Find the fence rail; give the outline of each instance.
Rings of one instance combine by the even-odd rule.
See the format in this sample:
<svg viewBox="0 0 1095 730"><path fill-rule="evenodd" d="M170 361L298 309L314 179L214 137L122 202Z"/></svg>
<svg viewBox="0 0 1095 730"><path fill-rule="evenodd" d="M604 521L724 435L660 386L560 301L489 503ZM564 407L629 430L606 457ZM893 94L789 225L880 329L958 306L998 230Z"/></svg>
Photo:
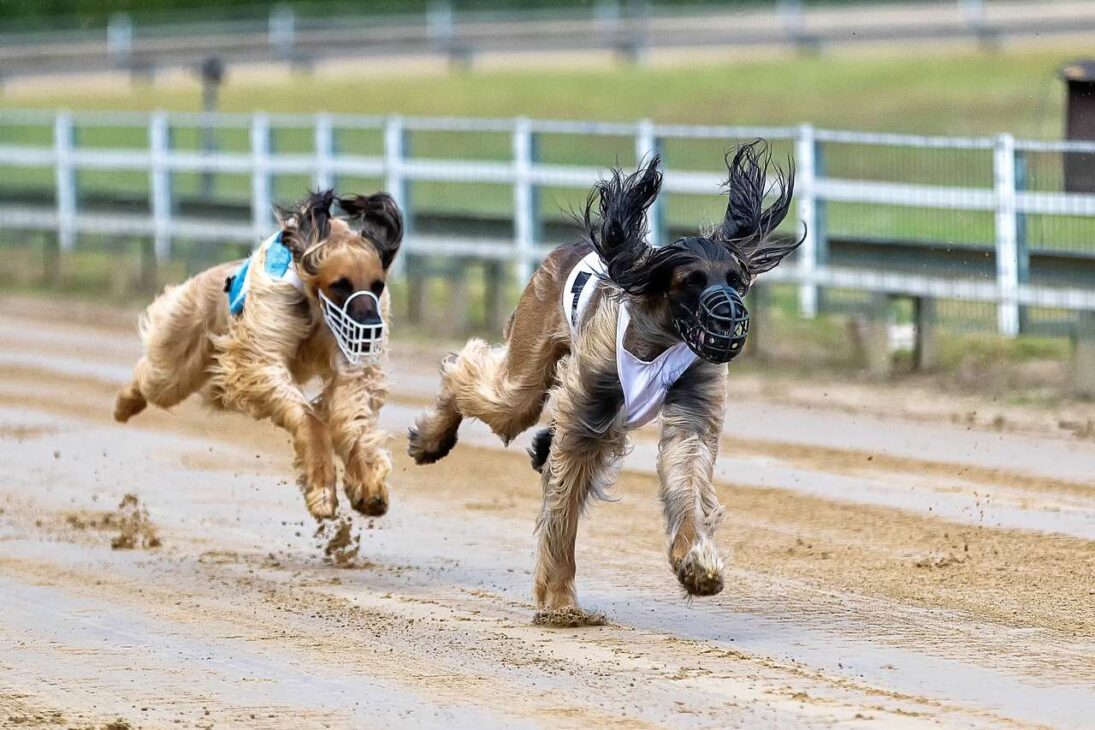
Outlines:
<svg viewBox="0 0 1095 730"><path fill-rule="evenodd" d="M286 62L304 66L336 57L367 56L441 55L463 65L477 54L605 50L636 61L659 49L735 47L773 45L810 49L848 43L974 40L992 46L1012 37L1074 35L1095 30L1095 11L1081 2L1038 0L914 0L907 2L849 2L837 6L800 0L759 2L728 8L710 4L664 6L630 0L599 0L584 7L533 10L457 11L449 0L434 0L425 14L386 16L362 12L345 16L297 15L286 5L274 5L266 16L211 22L188 13L152 23L136 22L124 12L113 15L106 27L56 31L20 31L14 22L0 36L0 76L119 70L147 73L166 67L193 67L214 54L230 63Z"/></svg>
<svg viewBox="0 0 1095 730"><path fill-rule="evenodd" d="M0 229L54 231L62 250L72 250L83 235L150 237L157 261L170 260L174 240L257 242L270 233L278 190L291 181L298 196L306 185L371 184L387 188L406 212L408 253L509 262L520 286L553 245L543 233L557 211L542 201L543 191L563 189L576 201L616 162L624 166L659 150L665 155L665 197L651 213L651 239L662 244L703 216L718 216L723 153L734 143L760 136L797 159L796 224L806 224L807 239L793 263L776 269L769 278L798 285L801 313L813 317L826 288L935 299L955 299L995 304L999 332L1013 337L1023 329L1026 307L1095 311L1095 196L1067 184L1060 159L1068 155L1095 156L1092 142L1025 142L1006 135L982 138L944 138L821 130L811 126L758 128L501 119L362 117L327 115L74 114L0 110ZM446 235L417 230L416 220L438 210L457 216L481 214L510 220L509 233ZM249 214L245 220L180 213L180 182L193 187L195 176L206 181L190 197L208 202L218 197L234 200ZM119 183L111 175L126 181L128 205L103 206L84 201ZM987 259L985 270L945 266L943 254L968 250ZM870 248L866 260L840 261L833 254L839 240ZM891 268L884 255L897 248L914 252L907 265Z"/></svg>

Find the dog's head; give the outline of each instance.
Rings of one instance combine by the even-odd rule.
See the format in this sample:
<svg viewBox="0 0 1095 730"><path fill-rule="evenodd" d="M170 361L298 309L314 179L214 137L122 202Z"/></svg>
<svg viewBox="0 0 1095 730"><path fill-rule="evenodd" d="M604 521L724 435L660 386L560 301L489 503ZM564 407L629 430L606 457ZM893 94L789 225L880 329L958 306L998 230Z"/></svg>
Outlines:
<svg viewBox="0 0 1095 730"><path fill-rule="evenodd" d="M657 249L646 243L646 213L660 192L662 179L657 155L630 176L617 171L596 186L586 205L584 223L588 237L605 264L610 280L626 293L659 330L685 341L700 357L713 362L726 362L740 352L749 324L742 298L759 274L770 270L802 243L802 238L772 236L773 232L787 214L794 188L793 164L786 172L772 163L766 143L760 140L740 147L726 157L729 173L726 188L729 199L724 220L716 229L705 234L685 237ZM765 208L765 195L772 195L774 201Z"/></svg>
<svg viewBox="0 0 1095 730"><path fill-rule="evenodd" d="M403 218L394 200L386 192L369 196L354 195L338 198L332 190L315 192L302 202L290 208L277 208L276 212L282 231L282 241L292 253L298 272L310 291L323 296L339 308L345 308L350 318L361 324L370 324L380 320L378 302L385 288L387 275L400 246L403 233ZM332 207L337 203L343 213L338 216L332 216ZM370 292L373 296L353 296L360 292Z"/></svg>

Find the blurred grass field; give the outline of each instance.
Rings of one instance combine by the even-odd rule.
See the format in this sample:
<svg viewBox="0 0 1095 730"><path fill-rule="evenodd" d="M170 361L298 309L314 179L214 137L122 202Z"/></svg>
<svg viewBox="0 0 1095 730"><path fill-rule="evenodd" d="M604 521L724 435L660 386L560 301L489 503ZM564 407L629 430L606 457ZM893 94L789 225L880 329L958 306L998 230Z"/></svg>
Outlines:
<svg viewBox="0 0 1095 730"><path fill-rule="evenodd" d="M645 118L665 123L789 126L808 121L820 127L956 135L981 135L1007 131L1021 137L1058 137L1061 131L1063 86L1057 78L1059 68L1082 53L1082 49L1042 48L994 52L964 51L900 55L858 52L812 57L796 56L669 68L618 63L587 69L410 73L372 72L366 62L356 72L272 75L229 71L219 107L226 112L299 112L559 118L628 121ZM834 144L826 162L829 174L837 178L980 187L992 185L991 154L985 151L925 151L899 148L874 148L869 155ZM944 241L954 245L987 244L993 239L992 214L955 211L925 211L897 206L830 204L826 221L830 234ZM128 91L91 82L59 91L26 90L0 97L0 107L117 111L196 111L201 107L198 82L162 84L135 82ZM415 208L423 212L504 218L512 215L512 192L504 185L414 183ZM416 158L507 160L513 155L509 135L498 133L415 132L408 146ZM635 143L629 137L586 138L569 135L543 135L539 141L540 157L548 162L609 166L632 164ZM667 163L674 168L720 172L723 152L737 140L671 140L664 147ZM1069 250L1087 246L1092 232L1085 222L1050 217L1030 221L1030 246ZM718 219L722 203L714 189L710 196L667 195L666 218L673 227ZM145 174L107 171L80 173L81 191L146 196L149 183ZM0 192L52 195L51 169L0 169ZM129 147L147 144L143 130L86 126L78 131L80 146ZM541 189L544 216L558 220L583 203L584 189ZM337 147L346 153L382 155L381 130L339 130ZM245 176L217 175L213 190L219 201L247 202L251 185ZM281 151L307 153L313 146L311 129L277 129L274 146ZM0 126L0 142L49 144L49 127ZM1059 159L1031 165L1029 188L1060 190ZM246 128L217 130L216 143L220 150L245 152L250 147ZM310 180L282 175L275 180L275 195L282 200L298 197ZM200 176L179 174L172 180L178 197L196 194ZM175 129L173 144L180 149L198 149L198 131ZM340 188L377 188L379 180L341 179ZM778 157L791 152L789 142L774 144Z"/></svg>
<svg viewBox="0 0 1095 730"><path fill-rule="evenodd" d="M388 65L374 72L364 61L357 71L312 76L299 73L271 78L229 71L220 102L222 111L319 112L366 114L446 115L618 120L648 118L665 123L783 125L810 122L821 127L954 135L1008 133L1030 137L1059 137L1062 129L1062 85L1058 78L1059 68L1091 49L1056 45L1027 50L924 52L880 53L852 52L666 67L611 63L597 68L552 70L550 56L538 70L455 71L451 73L393 73ZM76 82L63 88L22 91L0 97L0 107L199 111L200 90L196 81L191 84L137 84L129 91Z"/></svg>

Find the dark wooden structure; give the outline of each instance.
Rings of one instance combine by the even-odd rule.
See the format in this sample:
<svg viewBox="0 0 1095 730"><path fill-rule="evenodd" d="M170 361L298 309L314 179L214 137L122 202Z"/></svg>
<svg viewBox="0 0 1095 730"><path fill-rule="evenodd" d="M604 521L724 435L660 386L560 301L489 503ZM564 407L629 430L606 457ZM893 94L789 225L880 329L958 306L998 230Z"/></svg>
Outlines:
<svg viewBox="0 0 1095 730"><path fill-rule="evenodd" d="M1067 86L1065 137L1070 140L1088 140L1095 141L1095 59L1070 64L1062 69L1062 76ZM1064 184L1066 192L1085 193L1095 193L1095 153L1073 153L1064 154Z"/></svg>

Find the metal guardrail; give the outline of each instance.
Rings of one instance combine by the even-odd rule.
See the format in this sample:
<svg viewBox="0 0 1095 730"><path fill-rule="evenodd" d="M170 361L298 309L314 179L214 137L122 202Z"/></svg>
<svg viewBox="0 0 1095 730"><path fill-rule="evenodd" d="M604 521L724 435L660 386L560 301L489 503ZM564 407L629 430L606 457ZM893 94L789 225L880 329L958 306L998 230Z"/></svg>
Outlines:
<svg viewBox="0 0 1095 730"><path fill-rule="evenodd" d="M537 193L544 187L586 190L607 171L604 165L542 159L539 141L554 134L576 143L609 138L632 140L635 159L666 149L665 195L714 197L723 181L718 159L705 158L708 169L687 169L674 160L673 145L714 141L724 149L739 140L762 136L794 153L797 168L796 221L807 224L807 237L794 261L767 275L770 280L798 284L801 314L812 317L819 309L819 290L828 287L906 296L986 302L996 305L998 330L1009 337L1020 333L1023 307L1095 311L1095 285L1055 286L1030 281L1029 219L1040 218L1055 232L1061 223L1080 226L1079 243L1063 253L1069 260L1095 262L1095 194L1023 188L1028 154L1094 154L1095 144L1082 142L1027 142L1010 137L945 138L819 130L811 126L755 128L504 119L361 117L320 115L80 114L0 110L0 171L37 169L53 176L49 207L0 200L0 229L55 231L63 251L76 248L80 234L150 237L158 261L171 259L173 239L255 243L272 230L275 180L284 175L305 177L318 187L333 186L342 177L381 179L408 216L406 250L412 254L476 258L513 263L516 280L522 287L539 261L551 248L540 235L547 215ZM858 225L878 209L899 216L905 208L919 211L904 238L960 248L962 243L936 239L918 229L949 213L973 216L992 239L984 242L996 268L990 280L960 270L944 276L882 270L876 265L838 266L827 257L835 213L841 204L850 208L844 219ZM415 219L432 202L412 193L415 184L489 185L508 187L513 235L506 238L429 236L416 232ZM173 190L176 177L196 173L247 177L248 222L179 215ZM78 180L82 173L136 173L147 185L147 209L132 213L82 208ZM422 157L412 154L408 141L420 133L442 134L448 147L463 133L508 138L508 153L488 159ZM172 141L181 131L195 134L202 128L231 130L247 141L234 150L184 149ZM889 162L889 154L911 155L915 162L931 152L979 156L911 170ZM122 130L124 146L78 145L77 128ZM670 228L664 204L652 209L650 227L654 243L666 243ZM275 150L274 136L289 131L309 136L308 149ZM336 143L342 134L372 133L377 140L368 151ZM882 246L896 234L881 225L861 233ZM901 174L955 178L960 184L900 181ZM40 140L48 128L52 144L21 142L18 131L34 130ZM990 179L974 180L976 171L991 173ZM836 156L845 147L856 154Z"/></svg>
<svg viewBox="0 0 1095 730"><path fill-rule="evenodd" d="M992 45L1006 38L1074 34L1095 31L1095 10L1078 0L953 0L949 2L859 3L836 7L795 0L780 0L741 9L709 5L659 7L656 3L600 0L587 7L516 11L457 11L445 0L436 0L424 14L392 16L362 14L339 17L297 15L288 6L274 6L267 17L211 22L186 14L160 23L136 24L126 13L114 15L105 29L0 33L0 76L118 70L147 73L159 68L195 66L211 55L232 63L263 63L279 61L305 65L336 57L407 56L439 55L464 64L479 54L606 50L634 60L659 49L779 46L813 49L840 44L972 40Z"/></svg>

